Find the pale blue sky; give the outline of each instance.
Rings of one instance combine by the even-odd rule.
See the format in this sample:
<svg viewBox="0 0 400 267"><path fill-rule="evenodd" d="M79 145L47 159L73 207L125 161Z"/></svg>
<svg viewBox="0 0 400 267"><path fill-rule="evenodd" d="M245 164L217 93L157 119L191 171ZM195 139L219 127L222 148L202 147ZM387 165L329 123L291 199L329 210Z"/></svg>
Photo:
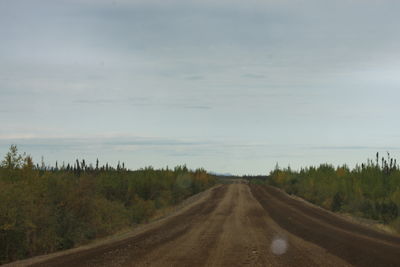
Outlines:
<svg viewBox="0 0 400 267"><path fill-rule="evenodd" d="M333 1L284 1L273 0L227 1L165 0L161 1L51 0L40 1L0 0L0 154L4 156L10 144L15 143L39 162L42 155L46 162L73 162L76 157L107 162L125 161L128 167L137 168L149 165L160 167L186 163L190 168L203 167L212 171L239 174L268 172L277 164L295 167L326 162L336 164L361 162L373 157L377 151L400 155L400 129L398 117L400 113L400 1L349 0Z"/></svg>

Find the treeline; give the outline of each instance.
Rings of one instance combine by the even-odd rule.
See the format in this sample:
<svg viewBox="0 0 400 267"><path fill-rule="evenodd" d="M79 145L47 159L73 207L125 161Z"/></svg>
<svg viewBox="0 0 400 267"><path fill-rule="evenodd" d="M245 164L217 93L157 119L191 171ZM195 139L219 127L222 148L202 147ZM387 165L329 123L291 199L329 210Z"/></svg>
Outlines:
<svg viewBox="0 0 400 267"><path fill-rule="evenodd" d="M172 169L165 169L157 170L150 167L134 171L127 170L123 163L115 168L109 165L99 166L98 160L95 166L87 165L85 161L78 161L73 165L51 167L42 165L35 165L30 156L19 154L16 146L12 146L0 165L0 264L24 258L70 248L96 238L105 236L127 227L149 220L157 210L176 204L188 197L212 186L215 182L215 177L200 169L194 171L188 170L186 166L179 166Z"/></svg>
<svg viewBox="0 0 400 267"><path fill-rule="evenodd" d="M265 183L269 176L263 175L244 175L242 178L247 180L249 183L254 184L261 184Z"/></svg>
<svg viewBox="0 0 400 267"><path fill-rule="evenodd" d="M267 183L280 187L290 194L297 195L315 204L336 212L343 212L370 219L376 220L382 223L391 225L394 229L400 233L400 169L396 162L388 153L386 157L381 158L377 152L375 160L370 160L351 169L345 165L337 168L331 165L325 164L315 167L304 168L299 171L294 171L289 168L281 169L278 167L271 173Z"/></svg>

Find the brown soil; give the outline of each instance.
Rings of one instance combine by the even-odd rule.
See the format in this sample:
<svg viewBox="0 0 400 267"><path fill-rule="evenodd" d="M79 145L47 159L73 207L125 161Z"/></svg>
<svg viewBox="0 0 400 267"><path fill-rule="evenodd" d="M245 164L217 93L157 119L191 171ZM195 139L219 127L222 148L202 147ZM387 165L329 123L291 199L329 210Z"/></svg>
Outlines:
<svg viewBox="0 0 400 267"><path fill-rule="evenodd" d="M279 191L270 187L250 186L243 184L232 184L215 187L179 213L144 227L125 239L114 241L98 246L46 258L40 260L22 261L13 265L50 266L217 266L347 266L351 265L370 266L400 266L400 239L371 230L345 221L333 215L291 198Z"/></svg>
<svg viewBox="0 0 400 267"><path fill-rule="evenodd" d="M400 238L396 236L383 233L345 220L336 215L322 209L314 207L303 202L294 199L274 187L265 186L252 186L251 190L253 194L269 214L273 220L277 222L279 226L285 229L294 235L313 243L325 249L330 253L337 256L354 265L359 266L400 266Z"/></svg>

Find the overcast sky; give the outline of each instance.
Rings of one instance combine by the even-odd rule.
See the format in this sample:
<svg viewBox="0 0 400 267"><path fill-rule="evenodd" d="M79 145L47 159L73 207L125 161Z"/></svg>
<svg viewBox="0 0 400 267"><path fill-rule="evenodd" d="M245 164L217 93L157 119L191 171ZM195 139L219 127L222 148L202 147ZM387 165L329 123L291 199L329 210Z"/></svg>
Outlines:
<svg viewBox="0 0 400 267"><path fill-rule="evenodd" d="M59 0L36 1L0 0L0 152L1 158L13 143L32 155L37 163L43 155L46 163L71 162L78 157L94 162L97 156L102 162L125 161L128 167L137 168L149 165L160 167L186 163L191 168L203 167L216 172L266 174L276 165L298 167L326 162L337 164L362 162L380 152L390 151L395 157L400 155L400 1L371 0L315 1L252 0L248 1L144 0Z"/></svg>

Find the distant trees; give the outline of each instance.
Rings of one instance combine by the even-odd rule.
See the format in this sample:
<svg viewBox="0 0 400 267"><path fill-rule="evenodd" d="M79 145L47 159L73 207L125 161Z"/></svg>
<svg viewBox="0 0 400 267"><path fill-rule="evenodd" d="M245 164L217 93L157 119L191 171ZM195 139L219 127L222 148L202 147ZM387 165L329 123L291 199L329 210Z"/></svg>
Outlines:
<svg viewBox="0 0 400 267"><path fill-rule="evenodd" d="M35 165L30 156L19 154L17 147L13 145L0 165L0 264L19 259L69 248L86 242L91 239L104 236L129 226L149 220L157 210L176 204L189 196L199 192L215 184L215 177L202 170L191 171L185 166L179 166L172 170L167 168L158 170L150 167L134 171L126 170L124 162L115 168L107 163L101 167L97 158L95 167L83 160L76 160L74 165L68 164L54 167L48 166L43 163Z"/></svg>
<svg viewBox="0 0 400 267"><path fill-rule="evenodd" d="M269 184L281 187L290 194L295 194L304 198L311 202L333 211L345 212L372 219L391 225L400 232L400 171L396 160L390 157L390 153L387 153L387 158L380 158L377 152L375 161L369 160L351 170L346 166L341 166L336 168L331 165L323 164L318 167L313 167L303 168L299 171L277 168L271 172L271 177L267 180Z"/></svg>

